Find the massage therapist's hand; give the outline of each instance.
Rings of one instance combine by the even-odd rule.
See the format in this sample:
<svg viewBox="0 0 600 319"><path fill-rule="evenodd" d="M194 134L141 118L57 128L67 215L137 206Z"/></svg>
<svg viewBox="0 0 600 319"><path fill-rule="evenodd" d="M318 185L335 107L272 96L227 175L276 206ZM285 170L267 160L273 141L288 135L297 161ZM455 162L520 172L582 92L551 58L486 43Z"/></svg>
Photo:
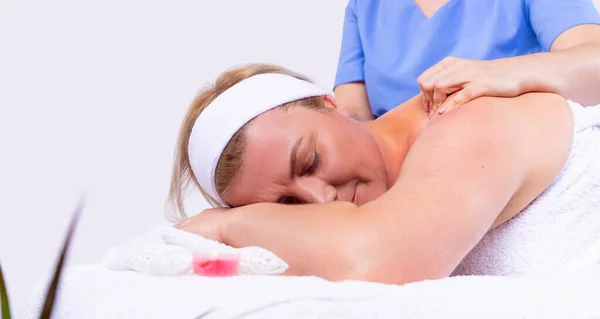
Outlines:
<svg viewBox="0 0 600 319"><path fill-rule="evenodd" d="M175 225L176 228L199 235L205 238L217 241L223 243L222 231L230 217L234 209L220 208L213 208L211 209L207 209L198 214L187 219L178 224Z"/></svg>
<svg viewBox="0 0 600 319"><path fill-rule="evenodd" d="M476 98L483 96L506 97L515 97L522 94L523 88L522 77L519 72L524 69L516 65L514 61L503 59L484 61L470 60L448 57L424 72L418 79L424 98L424 109L432 115L434 111L442 114L452 109L460 106Z"/></svg>

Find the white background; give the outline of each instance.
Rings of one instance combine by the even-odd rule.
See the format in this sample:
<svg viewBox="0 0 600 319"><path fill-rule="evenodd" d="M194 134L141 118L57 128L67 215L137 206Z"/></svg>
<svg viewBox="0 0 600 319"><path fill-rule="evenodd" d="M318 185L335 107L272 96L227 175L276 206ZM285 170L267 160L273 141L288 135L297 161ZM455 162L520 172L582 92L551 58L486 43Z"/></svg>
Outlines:
<svg viewBox="0 0 600 319"><path fill-rule="evenodd" d="M346 0L272 1L182 1L115 0L93 1L67 0L0 0L0 257L11 297L18 303L31 287L53 264L72 210L80 193L86 190L87 206L76 235L71 258L74 263L97 263L109 248L146 232L151 226L165 222L163 208L168 190L175 139L180 123L189 104L199 89L225 69L241 63L256 62L276 63L309 75L326 88L331 88L335 73ZM204 207L197 199L194 207Z"/></svg>
<svg viewBox="0 0 600 319"><path fill-rule="evenodd" d="M331 88L337 62L344 11L347 0L306 0L302 1L252 0L157 1L125 0L83 1L0 0L0 257L12 300L18 303L29 289L52 267L72 209L83 190L87 195L87 206L76 235L71 257L73 263L97 263L109 248L145 232L153 225L164 223L163 206L167 194L175 140L181 119L197 90L225 69L241 63L256 62L276 63L309 75L324 87ZM197 211L206 205L196 197L189 205Z"/></svg>

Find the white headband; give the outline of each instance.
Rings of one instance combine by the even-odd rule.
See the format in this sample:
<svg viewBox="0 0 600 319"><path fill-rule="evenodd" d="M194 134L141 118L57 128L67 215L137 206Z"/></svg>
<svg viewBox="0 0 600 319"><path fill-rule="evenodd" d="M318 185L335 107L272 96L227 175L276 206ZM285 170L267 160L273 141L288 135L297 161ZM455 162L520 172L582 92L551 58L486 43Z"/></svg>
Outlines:
<svg viewBox="0 0 600 319"><path fill-rule="evenodd" d="M188 145L188 155L193 172L199 184L215 201L224 206L226 205L217 192L215 182L215 175L216 167L223 151L235 133L244 125L257 116L282 104L309 97L327 95L328 93L321 88L311 83L288 75L269 73L256 75L239 82L218 96L200 115L193 126Z"/></svg>

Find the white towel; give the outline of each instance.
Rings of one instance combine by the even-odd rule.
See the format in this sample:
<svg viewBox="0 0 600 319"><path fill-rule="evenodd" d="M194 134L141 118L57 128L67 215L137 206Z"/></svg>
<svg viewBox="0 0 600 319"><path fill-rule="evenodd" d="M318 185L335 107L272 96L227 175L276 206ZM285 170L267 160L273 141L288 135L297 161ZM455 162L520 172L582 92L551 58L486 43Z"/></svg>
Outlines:
<svg viewBox="0 0 600 319"><path fill-rule="evenodd" d="M53 319L139 318L150 319L192 319L204 314L206 319L305 318L362 318L467 319L471 318L500 319L585 319L600 318L600 266L543 276L509 277L467 276L420 282L401 286L351 281L333 283L314 277L262 276L257 275L214 278L195 276L152 276L123 271L110 271L102 266L74 266L66 271ZM39 285L20 309L16 319L34 319L38 316L45 285Z"/></svg>
<svg viewBox="0 0 600 319"><path fill-rule="evenodd" d="M151 230L149 234L136 238L129 243L115 248L108 252L101 264L111 270L130 270L144 274L170 276L186 274L191 272L193 253L209 254L215 252L228 253L235 252L240 255L239 273L242 275L251 274L274 275L283 273L289 266L270 251L257 247L234 248L215 241L206 239L200 236L168 226L158 226Z"/></svg>

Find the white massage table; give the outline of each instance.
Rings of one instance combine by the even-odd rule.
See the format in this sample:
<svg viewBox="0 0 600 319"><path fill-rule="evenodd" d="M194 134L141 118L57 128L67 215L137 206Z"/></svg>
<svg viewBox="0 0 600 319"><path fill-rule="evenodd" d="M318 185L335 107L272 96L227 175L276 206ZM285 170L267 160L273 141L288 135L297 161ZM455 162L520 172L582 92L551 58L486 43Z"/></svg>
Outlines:
<svg viewBox="0 0 600 319"><path fill-rule="evenodd" d="M53 318L57 319L110 318L166 318L170 319L215 318L465 318L570 318L600 318L600 265L573 270L566 272L524 277L453 277L441 280L420 282L401 286L352 281L333 283L315 277L245 276L221 278L210 278L191 275L176 277L151 276L128 271L112 271L98 265L71 266L66 272ZM36 318L45 287L39 285L20 309L16 318Z"/></svg>

